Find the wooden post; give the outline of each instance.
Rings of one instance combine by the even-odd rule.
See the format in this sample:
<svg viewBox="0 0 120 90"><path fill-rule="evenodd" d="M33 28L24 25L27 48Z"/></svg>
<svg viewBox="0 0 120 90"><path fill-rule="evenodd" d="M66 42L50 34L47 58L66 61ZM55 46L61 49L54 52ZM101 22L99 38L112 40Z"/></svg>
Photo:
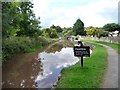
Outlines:
<svg viewBox="0 0 120 90"><path fill-rule="evenodd" d="M81 56L81 66L83 69L83 56Z"/></svg>
<svg viewBox="0 0 120 90"><path fill-rule="evenodd" d="M81 54L81 58L78 59L81 59L81 66L83 69L83 56ZM79 44L81 48L83 45L84 44L80 41L78 41L78 46Z"/></svg>

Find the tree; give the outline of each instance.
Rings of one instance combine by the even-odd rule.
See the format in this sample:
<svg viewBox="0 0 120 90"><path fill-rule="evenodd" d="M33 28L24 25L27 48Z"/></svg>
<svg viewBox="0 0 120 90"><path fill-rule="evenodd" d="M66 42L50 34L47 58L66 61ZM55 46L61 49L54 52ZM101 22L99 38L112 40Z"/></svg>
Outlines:
<svg viewBox="0 0 120 90"><path fill-rule="evenodd" d="M108 23L110 24L105 24L103 27L104 30L107 31L111 32L116 31L116 30L120 32L120 25L115 23Z"/></svg>
<svg viewBox="0 0 120 90"><path fill-rule="evenodd" d="M42 31L42 36L46 37L50 37L51 30L48 28L42 30L43 32Z"/></svg>
<svg viewBox="0 0 120 90"><path fill-rule="evenodd" d="M52 38L57 38L58 36L56 30L57 29L51 28L47 28L43 30L42 36Z"/></svg>
<svg viewBox="0 0 120 90"><path fill-rule="evenodd" d="M109 32L104 30L101 28L99 28L96 34L97 37L99 38L104 37L108 37L109 36Z"/></svg>
<svg viewBox="0 0 120 90"><path fill-rule="evenodd" d="M2 37L3 37L7 38L5 37L15 36L17 31L19 31L19 23L21 18L20 17L20 16L18 9L19 5L20 7L20 2L2 2Z"/></svg>
<svg viewBox="0 0 120 90"><path fill-rule="evenodd" d="M54 28L55 30L56 26L54 25L53 25L49 28Z"/></svg>
<svg viewBox="0 0 120 90"><path fill-rule="evenodd" d="M40 23L39 19L41 18L38 18L38 20L35 16L35 15L32 10L33 6L34 5L30 2L22 2L20 6L20 13L22 14L22 18L23 18L20 22L20 31L17 33L19 37L20 36L23 35L32 37L37 35L39 31L40 27L39 25Z"/></svg>
<svg viewBox="0 0 120 90"><path fill-rule="evenodd" d="M87 27L86 30L86 34L91 36L92 34L93 37L96 36L99 30L98 27L89 26L91 27Z"/></svg>
<svg viewBox="0 0 120 90"><path fill-rule="evenodd" d="M52 29L57 29L55 30L59 33L63 31L63 29L59 26L55 26L53 25L49 28Z"/></svg>
<svg viewBox="0 0 120 90"><path fill-rule="evenodd" d="M60 26L56 26L56 30L58 33L63 31L63 30Z"/></svg>
<svg viewBox="0 0 120 90"><path fill-rule="evenodd" d="M73 31L74 35L85 35L84 28L84 23L79 19L78 18L73 27Z"/></svg>
<svg viewBox="0 0 120 90"><path fill-rule="evenodd" d="M18 36L31 36L29 37L37 36L40 30L39 31L40 27L39 25L40 23L39 19L41 18L38 18L38 20L35 16L35 15L32 10L33 6L34 5L30 2L3 2L2 5L2 37Z"/></svg>
<svg viewBox="0 0 120 90"><path fill-rule="evenodd" d="M58 38L58 37L57 33L55 29L51 29L50 35L49 33L50 38Z"/></svg>

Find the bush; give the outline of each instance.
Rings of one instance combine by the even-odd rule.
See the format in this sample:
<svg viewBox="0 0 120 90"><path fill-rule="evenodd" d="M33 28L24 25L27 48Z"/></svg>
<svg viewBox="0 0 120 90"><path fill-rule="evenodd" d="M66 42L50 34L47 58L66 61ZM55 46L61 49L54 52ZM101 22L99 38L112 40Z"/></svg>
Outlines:
<svg viewBox="0 0 120 90"><path fill-rule="evenodd" d="M43 46L48 44L47 40L43 38L39 37L40 38L36 38L22 37L13 37L9 38L3 39L2 48L2 52L3 50L2 55L2 62L6 61L7 59L12 57L14 55L18 53L23 53L35 51L37 49L42 47Z"/></svg>

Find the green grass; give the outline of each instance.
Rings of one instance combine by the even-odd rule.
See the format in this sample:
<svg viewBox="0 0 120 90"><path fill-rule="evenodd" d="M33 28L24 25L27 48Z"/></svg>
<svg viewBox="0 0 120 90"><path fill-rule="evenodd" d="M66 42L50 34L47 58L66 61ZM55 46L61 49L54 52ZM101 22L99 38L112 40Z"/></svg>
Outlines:
<svg viewBox="0 0 120 90"><path fill-rule="evenodd" d="M37 45L33 47L26 47L25 49L26 53L30 53L35 51L43 47L40 43L39 45Z"/></svg>
<svg viewBox="0 0 120 90"><path fill-rule="evenodd" d="M120 44L111 43L107 42L97 41L94 42L99 43L107 45L111 47L117 51L119 54L120 52L120 47L119 49L120 45Z"/></svg>
<svg viewBox="0 0 120 90"><path fill-rule="evenodd" d="M106 70L107 62L107 52L106 48L103 47L98 45L95 45L95 48L91 56L92 57L85 58L84 61L84 65L83 70L81 67L80 69L80 64L79 62L73 66L72 66L68 68L63 69L61 75L62 75L60 81L58 81L56 88L99 88L101 82L105 71Z"/></svg>
<svg viewBox="0 0 120 90"><path fill-rule="evenodd" d="M98 43L104 44L111 47L115 50L116 50L116 53L117 51L120 55L120 44L118 44L107 42L98 41L92 40L82 40L86 42L86 41Z"/></svg>

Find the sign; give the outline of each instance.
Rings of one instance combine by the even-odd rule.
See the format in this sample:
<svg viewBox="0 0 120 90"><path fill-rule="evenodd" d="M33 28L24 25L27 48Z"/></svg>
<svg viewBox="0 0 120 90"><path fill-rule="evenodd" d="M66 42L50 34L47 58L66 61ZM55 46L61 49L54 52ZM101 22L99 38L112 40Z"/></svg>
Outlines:
<svg viewBox="0 0 120 90"><path fill-rule="evenodd" d="M90 47L88 46L74 46L74 56L79 57L84 57L82 56L90 57Z"/></svg>

